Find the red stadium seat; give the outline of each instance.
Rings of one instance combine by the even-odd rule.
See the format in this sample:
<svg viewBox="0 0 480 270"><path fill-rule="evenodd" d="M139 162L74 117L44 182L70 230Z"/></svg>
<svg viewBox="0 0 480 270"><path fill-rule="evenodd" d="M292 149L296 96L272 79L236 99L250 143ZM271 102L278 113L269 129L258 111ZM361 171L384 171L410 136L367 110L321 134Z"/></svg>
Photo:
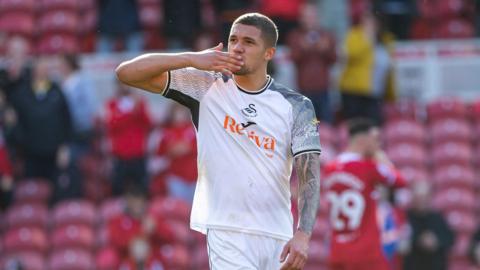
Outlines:
<svg viewBox="0 0 480 270"><path fill-rule="evenodd" d="M169 197L158 197L152 200L149 208L149 212L155 215L161 216L184 222L188 222L190 215L190 206L188 203L181 199Z"/></svg>
<svg viewBox="0 0 480 270"><path fill-rule="evenodd" d="M9 228L21 227L22 226L34 227L38 227L45 230L49 218L47 206L42 204L17 204L9 208L6 215L6 222Z"/></svg>
<svg viewBox="0 0 480 270"><path fill-rule="evenodd" d="M65 9L77 10L81 7L80 6L79 2L86 1L84 0L41 0L40 3L40 7L42 10L46 10Z"/></svg>
<svg viewBox="0 0 480 270"><path fill-rule="evenodd" d="M464 19L458 18L446 20L441 23L437 31L437 37L444 39L458 39L473 38L475 35L475 30L474 25L469 21Z"/></svg>
<svg viewBox="0 0 480 270"><path fill-rule="evenodd" d="M448 223L455 232L463 233L467 234L469 233L473 233L476 229L477 224L476 226L475 216L472 211L448 211L450 212L446 213L446 218Z"/></svg>
<svg viewBox="0 0 480 270"><path fill-rule="evenodd" d="M403 166L399 168L399 170L404 178L405 178L407 182L420 181L430 180L431 178L429 173L426 168L426 166L418 167L420 166Z"/></svg>
<svg viewBox="0 0 480 270"><path fill-rule="evenodd" d="M438 120L434 122L430 125L432 145L444 143L448 141L454 141L458 142L471 143L473 132L471 127L469 123L465 120L459 120L452 118L448 118L446 119Z"/></svg>
<svg viewBox="0 0 480 270"><path fill-rule="evenodd" d="M101 205L100 208L100 214L101 222L103 223L107 223L111 218L120 214L124 211L125 207L125 203L123 199L119 198L113 198L105 200Z"/></svg>
<svg viewBox="0 0 480 270"><path fill-rule="evenodd" d="M166 46L166 41L162 35L160 33L158 29L147 29L148 30L144 31L145 47L148 50L153 50L164 49Z"/></svg>
<svg viewBox="0 0 480 270"><path fill-rule="evenodd" d="M444 0L438 2L438 10L442 18L448 18L455 17L461 14L461 13L468 12L469 6L468 0Z"/></svg>
<svg viewBox="0 0 480 270"><path fill-rule="evenodd" d="M476 166L480 166L480 144L476 144L478 145L474 148L473 157L474 163Z"/></svg>
<svg viewBox="0 0 480 270"><path fill-rule="evenodd" d="M89 250L93 250L95 243L95 238L93 229L91 227L84 225L67 225L55 229L51 234L51 241L53 248L58 250L66 248L83 248Z"/></svg>
<svg viewBox="0 0 480 270"><path fill-rule="evenodd" d="M110 237L107 225L103 224L98 227L96 234L96 245L99 247L105 247L109 245L110 243Z"/></svg>
<svg viewBox="0 0 480 270"><path fill-rule="evenodd" d="M38 252L44 254L48 249L48 244L47 237L44 230L37 228L21 227L11 229L5 232L3 240L4 250L6 253L23 252Z"/></svg>
<svg viewBox="0 0 480 270"><path fill-rule="evenodd" d="M480 99L479 99L475 101L474 102L471 107L473 116L473 120L477 122L478 123L480 123ZM478 134L480 134L479 132Z"/></svg>
<svg viewBox="0 0 480 270"><path fill-rule="evenodd" d="M399 121L387 122L384 128L384 137L387 144L388 145L403 142L408 143L421 144L425 143L426 136L426 132L424 126L415 121L407 120L397 120Z"/></svg>
<svg viewBox="0 0 480 270"><path fill-rule="evenodd" d="M18 269L12 267L12 263L16 262L20 263L22 267L21 269L28 270L46 270L46 261L43 255L39 253L31 252L21 252L19 253L9 254L5 254L4 257L0 259L0 269Z"/></svg>
<svg viewBox="0 0 480 270"><path fill-rule="evenodd" d="M423 145L412 144L406 143L398 143L400 144L388 145L386 152L388 156L396 166L402 167L405 166L425 166L427 163L427 153Z"/></svg>
<svg viewBox="0 0 480 270"><path fill-rule="evenodd" d="M96 269L99 270L111 270L118 269L118 267L120 263L120 258L116 252L113 248L104 248L97 253L96 258Z"/></svg>
<svg viewBox="0 0 480 270"><path fill-rule="evenodd" d="M468 251L472 235L468 233L460 233L455 236L455 242L450 254L453 258L465 258L466 254L468 254Z"/></svg>
<svg viewBox="0 0 480 270"><path fill-rule="evenodd" d="M467 107L465 103L461 100L453 97L447 98L441 98L427 104L427 110L429 121L435 121L439 119L449 118L453 118L464 119L467 115Z"/></svg>
<svg viewBox="0 0 480 270"><path fill-rule="evenodd" d="M38 20L38 25L40 32L45 33L66 33L77 34L78 29L80 24L79 17L76 13L72 11L58 10L51 10L42 13Z"/></svg>
<svg viewBox="0 0 480 270"><path fill-rule="evenodd" d="M26 202L46 204L51 196L52 189L48 180L38 179L33 180L27 180L19 181L16 185L14 192L14 199L16 203L21 203Z"/></svg>
<svg viewBox="0 0 480 270"><path fill-rule="evenodd" d="M53 211L53 222L56 227L71 224L84 224L90 226L94 226L97 221L96 211L92 203L82 200L73 200L69 201L62 202L56 205Z"/></svg>
<svg viewBox="0 0 480 270"><path fill-rule="evenodd" d="M472 168L467 166L453 165L449 165L447 166L442 166L435 169L433 176L434 183L437 188L450 187L475 188L475 176L474 172Z"/></svg>
<svg viewBox="0 0 480 270"><path fill-rule="evenodd" d="M52 252L50 256L49 263L49 270L89 270L94 269L95 265L94 260L92 255L89 251L78 249L63 249Z"/></svg>
<svg viewBox="0 0 480 270"><path fill-rule="evenodd" d="M458 259L453 258L449 260L448 267L447 269L450 270L478 270L478 267L474 266L470 260L465 258L465 256L462 256L462 258Z"/></svg>
<svg viewBox="0 0 480 270"><path fill-rule="evenodd" d="M416 3L417 3L417 7L420 17L421 17L427 20L434 20L438 18L439 14L438 15L437 1L433 0L417 0Z"/></svg>
<svg viewBox="0 0 480 270"><path fill-rule="evenodd" d="M204 240L200 242L197 242L193 248L192 255L192 260L191 264L192 268L190 269L205 269L205 270L209 269L209 264L208 251L207 244L205 240Z"/></svg>
<svg viewBox="0 0 480 270"><path fill-rule="evenodd" d="M73 34L47 34L49 35L42 36L39 41L38 49L38 53L43 54L69 53L74 53L78 52L80 47L79 40L77 36Z"/></svg>
<svg viewBox="0 0 480 270"><path fill-rule="evenodd" d="M161 249L160 253L165 260L166 265L168 269L172 268L173 269L187 269L189 266L190 262L190 258L188 250L186 246L182 245L164 245Z"/></svg>
<svg viewBox="0 0 480 270"><path fill-rule="evenodd" d="M414 21L410 30L410 37L413 39L424 40L431 39L435 37L435 24L425 19L420 18L415 20Z"/></svg>
<svg viewBox="0 0 480 270"><path fill-rule="evenodd" d="M459 188L446 188L440 190L436 192L433 198L433 204L435 208L440 209L444 211L459 210L469 210L474 209L476 205L476 201L475 194L471 189Z"/></svg>
<svg viewBox="0 0 480 270"><path fill-rule="evenodd" d="M79 11L84 11L92 9L96 9L97 5L96 0L80 0L82 1L78 1L78 8L81 10Z"/></svg>
<svg viewBox="0 0 480 270"><path fill-rule="evenodd" d="M465 166L473 165L472 164L474 160L474 155L470 144L465 143L447 142L443 144L434 145L432 151L432 155L433 163L436 167L452 164L457 164Z"/></svg>
<svg viewBox="0 0 480 270"><path fill-rule="evenodd" d="M0 0L0 12L4 13L7 12L16 11L33 13L35 11L36 5L36 1L34 0Z"/></svg>
<svg viewBox="0 0 480 270"><path fill-rule="evenodd" d="M151 3L147 4L141 4L140 7L139 14L141 23L145 30L146 29L159 29L161 24L162 16L162 12L159 3Z"/></svg>
<svg viewBox="0 0 480 270"><path fill-rule="evenodd" d="M412 99L399 99L401 100L391 103L385 104L383 110L386 116L387 123L391 121L404 120L417 121L419 113L419 108L416 100Z"/></svg>
<svg viewBox="0 0 480 270"><path fill-rule="evenodd" d="M81 25L77 30L77 32L85 35L95 31L96 27L97 27L98 15L96 9L87 9L81 16Z"/></svg>
<svg viewBox="0 0 480 270"><path fill-rule="evenodd" d="M11 34L18 34L26 36L32 36L35 26L34 16L32 14L23 12L10 12L0 15L0 32L5 32Z"/></svg>

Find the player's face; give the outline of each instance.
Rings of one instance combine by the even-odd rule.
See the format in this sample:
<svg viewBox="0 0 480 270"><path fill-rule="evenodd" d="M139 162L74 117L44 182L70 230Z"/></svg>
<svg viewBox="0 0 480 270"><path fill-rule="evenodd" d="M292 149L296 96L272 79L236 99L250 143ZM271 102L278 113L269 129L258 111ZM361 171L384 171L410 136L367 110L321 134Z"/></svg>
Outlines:
<svg viewBox="0 0 480 270"><path fill-rule="evenodd" d="M261 30L254 26L246 25L237 23L232 26L229 38L228 47L228 52L241 56L244 63L240 70L233 72L236 75L245 75L253 73L261 67L265 68L268 61L272 59L275 51L273 47L267 49L261 34Z"/></svg>
<svg viewBox="0 0 480 270"><path fill-rule="evenodd" d="M366 140L367 146L367 155L371 155L373 156L375 152L379 149L380 145L380 130L376 127L371 129L370 130L367 134Z"/></svg>

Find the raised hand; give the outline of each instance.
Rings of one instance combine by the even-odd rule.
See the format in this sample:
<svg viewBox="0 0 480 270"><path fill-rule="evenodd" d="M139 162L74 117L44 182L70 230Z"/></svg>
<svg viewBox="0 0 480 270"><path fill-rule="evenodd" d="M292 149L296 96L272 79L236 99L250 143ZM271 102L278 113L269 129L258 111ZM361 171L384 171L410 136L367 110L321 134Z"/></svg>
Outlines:
<svg viewBox="0 0 480 270"><path fill-rule="evenodd" d="M222 51L223 47L223 43L219 43L218 45L212 48L198 52L193 53L190 59L192 67L203 70L220 72L230 76L233 72L240 70L243 64L242 57L234 54Z"/></svg>

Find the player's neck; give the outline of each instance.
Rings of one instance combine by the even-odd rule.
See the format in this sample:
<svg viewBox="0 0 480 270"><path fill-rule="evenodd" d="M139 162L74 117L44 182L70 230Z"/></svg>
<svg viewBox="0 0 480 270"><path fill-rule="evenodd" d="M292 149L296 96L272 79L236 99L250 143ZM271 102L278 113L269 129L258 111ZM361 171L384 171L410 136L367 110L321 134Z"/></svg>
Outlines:
<svg viewBox="0 0 480 270"><path fill-rule="evenodd" d="M254 93L259 91L264 87L267 82L268 78L267 74L264 72L260 73L256 73L245 75L234 75L233 78L236 84L245 91Z"/></svg>
<svg viewBox="0 0 480 270"><path fill-rule="evenodd" d="M345 151L345 152L354 153L358 154L363 156L365 152L365 149L364 151L363 147L353 144L349 144Z"/></svg>

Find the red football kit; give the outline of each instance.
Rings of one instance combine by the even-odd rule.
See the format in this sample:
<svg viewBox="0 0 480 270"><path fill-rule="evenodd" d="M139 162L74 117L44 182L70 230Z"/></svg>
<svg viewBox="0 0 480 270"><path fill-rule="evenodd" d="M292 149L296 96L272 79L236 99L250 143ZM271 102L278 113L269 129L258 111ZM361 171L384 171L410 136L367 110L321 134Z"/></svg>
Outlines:
<svg viewBox="0 0 480 270"><path fill-rule="evenodd" d="M357 153L343 153L335 160L326 166L324 172L324 181L322 186L329 204L329 214L331 230L330 245L330 265L333 270L367 269L372 270L388 270L389 266L383 253L379 227L377 221L377 203L374 193L376 185L381 184L396 187L403 187L405 182L398 172L393 168L370 159L366 159Z"/></svg>

